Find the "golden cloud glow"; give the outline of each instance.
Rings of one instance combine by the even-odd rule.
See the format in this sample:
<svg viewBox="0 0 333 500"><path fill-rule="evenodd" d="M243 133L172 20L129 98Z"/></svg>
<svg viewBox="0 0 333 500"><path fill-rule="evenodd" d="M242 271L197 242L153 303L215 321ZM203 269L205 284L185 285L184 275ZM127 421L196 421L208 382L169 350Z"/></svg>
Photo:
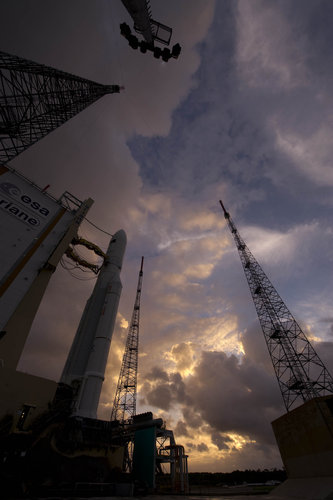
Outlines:
<svg viewBox="0 0 333 500"><path fill-rule="evenodd" d="M199 264L193 265L185 269L184 273L187 277L191 278L200 279L204 279L208 278L211 274L214 268L214 264L210 263L211 264L207 263L208 264Z"/></svg>
<svg viewBox="0 0 333 500"><path fill-rule="evenodd" d="M249 439L249 437L245 437L241 435L232 433L227 436L232 440L233 444L233 447L237 449L238 450L242 449L244 446L250 443L256 443L256 441L254 440Z"/></svg>
<svg viewBox="0 0 333 500"><path fill-rule="evenodd" d="M189 464L190 470L199 470L200 465L206 461L210 463L215 463L214 470L226 470L226 464L233 462L236 453L241 452L244 447L250 444L255 444L256 440L251 440L249 437L234 433L223 433L218 436L217 444L212 441L212 429L208 426L204 426L199 429L193 430L193 434L189 428L187 428L187 435L180 434L175 436L177 441L185 445L185 450L189 457ZM218 443L219 437L223 446Z"/></svg>
<svg viewBox="0 0 333 500"><path fill-rule="evenodd" d="M130 218L132 224L137 227L143 226L145 222L146 218L145 213L140 210L137 207L133 206L128 209L129 218Z"/></svg>
<svg viewBox="0 0 333 500"><path fill-rule="evenodd" d="M187 281L185 275L183 274L172 273L168 273L166 274L165 274L163 279L165 284L174 287L179 287L185 285ZM161 273L158 274L161 275Z"/></svg>
<svg viewBox="0 0 333 500"><path fill-rule="evenodd" d="M183 342L178 344L174 344L169 352L165 352L164 357L169 361L173 362L176 366L177 371L184 377L185 377L191 374L195 365L197 357L198 346L197 346L191 342Z"/></svg>
<svg viewBox="0 0 333 500"><path fill-rule="evenodd" d="M129 323L124 317L120 315L121 316L120 323L120 327L124 329L127 329L129 325Z"/></svg>
<svg viewBox="0 0 333 500"><path fill-rule="evenodd" d="M223 227L224 223L223 218L219 215L210 212L204 211L206 212L201 212L196 214L188 213L183 216L180 221L180 225L182 229L190 231L194 229L207 230L212 228L215 230Z"/></svg>
<svg viewBox="0 0 333 500"><path fill-rule="evenodd" d="M142 207L150 213L155 215L157 212L160 216L164 214L165 217L169 217L172 208L171 199L167 195L160 193L153 194L147 195L145 197L140 199L140 203Z"/></svg>
<svg viewBox="0 0 333 500"><path fill-rule="evenodd" d="M238 328L238 322L237 317L226 314L222 316L215 316L208 318L203 318L198 321L197 329L201 331L200 340L202 349L207 351L223 351L230 354L231 353L239 355L244 353L244 349L240 339Z"/></svg>
<svg viewBox="0 0 333 500"><path fill-rule="evenodd" d="M190 280L195 279L207 279L212 273L216 265L221 258L226 248L229 244L226 239L222 240L214 234L208 234L192 235L176 233L164 241L159 245L159 249L169 249L170 255L176 268L173 269L172 278L168 277L168 273L160 273L160 279L167 284L176 285L186 285L185 277Z"/></svg>

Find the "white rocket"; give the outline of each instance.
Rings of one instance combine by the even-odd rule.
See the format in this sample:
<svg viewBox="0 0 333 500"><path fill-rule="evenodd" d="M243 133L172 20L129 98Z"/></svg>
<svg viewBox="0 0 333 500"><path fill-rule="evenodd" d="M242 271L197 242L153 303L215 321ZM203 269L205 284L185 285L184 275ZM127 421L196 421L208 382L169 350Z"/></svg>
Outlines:
<svg viewBox="0 0 333 500"><path fill-rule="evenodd" d="M100 395L116 317L122 286L120 279L120 273L127 240L124 230L119 230L112 238L106 253L107 257L100 272L92 294L88 300L62 374L60 382L71 386L75 389L74 402L74 415L92 418L96 418Z"/></svg>

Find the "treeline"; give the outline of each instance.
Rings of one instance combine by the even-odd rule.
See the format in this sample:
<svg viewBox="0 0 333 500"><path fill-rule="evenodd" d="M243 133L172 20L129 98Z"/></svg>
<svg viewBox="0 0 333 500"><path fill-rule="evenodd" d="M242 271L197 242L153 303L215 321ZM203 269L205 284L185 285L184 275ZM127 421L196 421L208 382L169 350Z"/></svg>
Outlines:
<svg viewBox="0 0 333 500"><path fill-rule="evenodd" d="M190 485L199 485L214 486L233 485L247 483L265 483L269 481L276 481L283 482L286 478L286 474L285 470L274 469L254 470L247 470L242 471L238 470L228 473L213 473L201 472L189 473L189 481Z"/></svg>

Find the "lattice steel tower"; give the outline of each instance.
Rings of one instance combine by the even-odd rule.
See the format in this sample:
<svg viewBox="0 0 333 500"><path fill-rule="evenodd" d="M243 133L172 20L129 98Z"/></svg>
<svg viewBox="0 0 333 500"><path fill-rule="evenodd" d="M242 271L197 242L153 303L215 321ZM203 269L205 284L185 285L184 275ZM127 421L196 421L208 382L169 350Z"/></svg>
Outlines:
<svg viewBox="0 0 333 500"><path fill-rule="evenodd" d="M136 415L137 376L138 364L139 325L140 313L140 303L143 275L143 264L144 258L142 256L135 302L128 334L117 387L111 415L111 420L117 420L121 422L130 419Z"/></svg>
<svg viewBox="0 0 333 500"><path fill-rule="evenodd" d="M0 51L0 164L5 164L26 149L71 118L104 95L119 92L121 88L117 85L104 85L40 64L5 53Z"/></svg>
<svg viewBox="0 0 333 500"><path fill-rule="evenodd" d="M265 339L287 411L293 406L317 397L333 393L333 379L300 327L264 272L246 245L222 202L220 201L227 222L236 244Z"/></svg>

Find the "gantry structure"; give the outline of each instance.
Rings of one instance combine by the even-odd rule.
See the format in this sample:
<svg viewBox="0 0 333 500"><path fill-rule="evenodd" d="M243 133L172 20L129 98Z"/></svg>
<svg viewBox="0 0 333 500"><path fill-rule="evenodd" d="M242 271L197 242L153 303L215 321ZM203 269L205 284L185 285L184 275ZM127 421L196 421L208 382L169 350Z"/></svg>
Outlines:
<svg viewBox="0 0 333 500"><path fill-rule="evenodd" d="M140 48L140 53L146 53L147 50L153 52L154 57L158 59L161 57L164 62L168 62L171 58L178 59L181 52L181 47L178 43L173 46L171 50L167 47L162 48L155 44L156 41L163 45L168 46L170 43L172 35L172 28L153 19L152 12L150 4L150 0L121 0L134 22L134 31L143 37L140 41L132 32L130 26L125 23L121 23L120 28L120 32L128 42L130 47L134 49Z"/></svg>
<svg viewBox="0 0 333 500"><path fill-rule="evenodd" d="M6 164L22 152L71 118L106 94L118 93L121 88L117 85L104 85L28 60L2 52L0 52L0 164Z"/></svg>
<svg viewBox="0 0 333 500"><path fill-rule="evenodd" d="M112 410L111 415L111 420L117 420L123 423L133 418L136 414L137 379L138 365L139 330L141 293L143 276L143 267L144 257L142 257L138 280L136 295L131 321L128 332L125 349Z"/></svg>
<svg viewBox="0 0 333 500"><path fill-rule="evenodd" d="M300 404L316 397L333 394L333 379L304 333L263 270L248 248L238 231L228 212L227 212L221 200L220 202L224 215L236 244L244 271L265 339L278 382L287 411Z"/></svg>

